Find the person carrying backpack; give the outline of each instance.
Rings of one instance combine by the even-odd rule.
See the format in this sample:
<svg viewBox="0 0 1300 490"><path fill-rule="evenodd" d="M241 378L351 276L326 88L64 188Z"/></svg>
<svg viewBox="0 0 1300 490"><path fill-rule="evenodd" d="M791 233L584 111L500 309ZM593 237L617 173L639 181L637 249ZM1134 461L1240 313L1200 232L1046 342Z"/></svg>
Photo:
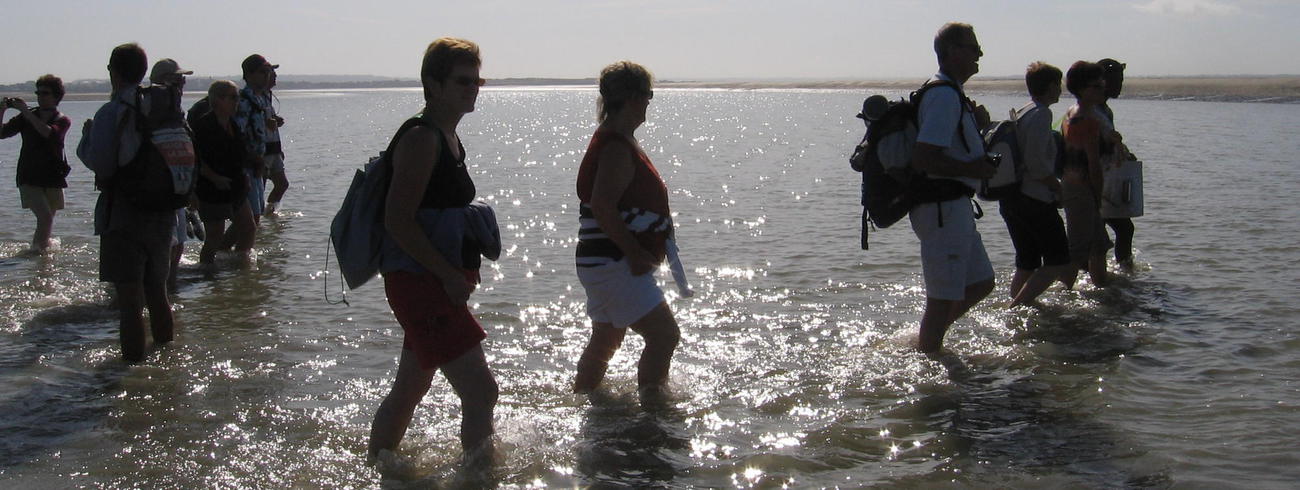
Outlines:
<svg viewBox="0 0 1300 490"><path fill-rule="evenodd" d="M144 359L146 346L142 309L148 306L151 332L156 344L171 342L174 334L174 322L165 284L168 275L172 236L175 225L175 208L157 203L168 201L169 188L150 187L141 175L157 175L161 172L168 187L171 179L166 168L158 169L158 152L141 131L140 84L147 68L147 55L138 44L130 43L114 47L108 67L112 96L83 127L83 136L76 153L88 169L94 172L100 195L94 211L94 230L101 238L99 275L101 281L114 283L120 316L120 341L123 359L134 364Z"/></svg>
<svg viewBox="0 0 1300 490"><path fill-rule="evenodd" d="M969 193L956 198L937 202L922 202L911 209L909 216L913 230L921 242L921 257L926 293L926 304L920 323L918 347L921 352L932 353L941 350L944 334L953 323L992 291L994 273L975 223L975 213L970 198L982 180L992 176L996 170L984 149L975 108L962 92L961 85L978 71L978 61L983 54L973 29L969 24L950 22L941 27L933 42L940 70L935 78L948 83L928 89L917 105L918 131L910 165L936 182L957 181L969 188Z"/></svg>
<svg viewBox="0 0 1300 490"><path fill-rule="evenodd" d="M1023 163L1023 177L1018 189L999 201L999 212L1005 222L1015 250L1015 270L1008 291L1013 306L1030 304L1055 281L1064 277L1070 271L1071 263L1064 223L1057 209L1062 187L1054 171L1057 150L1051 128L1052 114L1049 106L1059 100L1063 75L1060 69L1042 62L1036 62L1028 66L1025 78L1032 102L1018 111L1015 118L1016 138Z"/></svg>
<svg viewBox="0 0 1300 490"><path fill-rule="evenodd" d="M474 201L476 189L465 165L466 154L456 130L463 116L474 111L480 87L486 82L480 76L481 58L477 44L459 38L439 38L426 48L421 70L425 106L420 115L405 122L390 145L392 173L383 208L383 224L400 257L385 253L385 262L392 258L407 266L382 269L386 296L404 336L396 378L373 418L367 452L367 463L386 463L401 442L415 410L440 370L461 400L460 437L465 465L481 469L491 462L493 451L493 414L498 396L498 385L487 361L481 341L487 336L466 303L480 280L481 254L489 245L462 232L448 247L440 247L452 233L440 228L438 218L467 217L464 209Z"/></svg>

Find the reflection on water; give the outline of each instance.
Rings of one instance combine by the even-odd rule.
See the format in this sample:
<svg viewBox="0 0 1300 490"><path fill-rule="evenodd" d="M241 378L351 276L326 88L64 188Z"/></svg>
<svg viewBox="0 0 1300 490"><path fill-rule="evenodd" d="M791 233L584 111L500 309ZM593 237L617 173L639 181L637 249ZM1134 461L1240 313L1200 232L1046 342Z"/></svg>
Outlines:
<svg viewBox="0 0 1300 490"><path fill-rule="evenodd" d="M485 264L484 282L470 301L489 335L484 347L500 385L498 464L485 475L460 471L458 400L446 382L437 377L393 461L377 470L362 465L370 420L394 373L402 336L376 283L348 293L349 307L324 302L326 229L353 169L384 146L389 133L418 103L419 90L281 94L291 189L281 216L264 219L252 267L229 265L209 279L194 268L198 242L189 243L176 296L178 340L131 368L117 361L116 316L105 287L96 282L97 239L88 233L93 191L86 171L74 168L65 209L55 223L61 250L49 256L24 256L32 218L14 205L0 208L0 415L0 485L7 487L543 487L1083 487L1233 486L1247 480L1280 486L1297 478L1289 434L1300 428L1293 376L1300 344L1284 321L1298 313L1290 296L1299 266L1261 278L1256 263L1296 265L1296 216L1255 196L1284 194L1300 174L1290 163L1300 144L1259 131L1238 135L1260 158L1242 163L1254 170L1228 179L1186 140L1180 119L1269 121L1268 128L1294 126L1294 112L1264 105L1118 101L1123 124L1146 130L1132 145L1147 161L1149 189L1148 216L1138 222L1139 269L1110 290L1048 291L1040 308L1008 308L1003 298L989 299L952 327L944 356L922 357L911 346L924 300L914 238L906 226L873 233L870 252L858 250L857 175L848 171L846 150L860 137L859 92L662 90L639 137L669 183L685 262L698 295L687 300L667 291L683 332L666 401L644 404L635 391L635 361L644 343L632 335L612 361L604 390L588 398L567 392L589 327L572 263L577 221L573 177L593 126L594 90L485 90L462 135L480 195L497 209L506 246L500 262ZM1008 280L1011 251L999 220L979 221L1001 284ZM1169 192L1235 185L1256 189L1229 203ZM1204 215L1260 215L1260 219L1200 228ZM62 108L76 120L90 115L98 104L69 102ZM991 107L1019 105L1018 99L980 98ZM1250 250L1235 246L1243 232L1255 242ZM11 144L0 148L0 161L17 155Z"/></svg>

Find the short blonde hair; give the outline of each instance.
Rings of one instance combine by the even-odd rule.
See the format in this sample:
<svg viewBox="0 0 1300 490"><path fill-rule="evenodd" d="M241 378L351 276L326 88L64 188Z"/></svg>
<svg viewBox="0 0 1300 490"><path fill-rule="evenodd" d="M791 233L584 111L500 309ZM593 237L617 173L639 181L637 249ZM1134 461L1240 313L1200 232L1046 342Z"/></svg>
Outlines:
<svg viewBox="0 0 1300 490"><path fill-rule="evenodd" d="M426 48L423 57L420 75L425 98L429 99L430 93L429 81L444 82L456 66L465 65L476 67L482 67L479 47L476 43L463 39L451 37L443 37L435 40Z"/></svg>
<svg viewBox="0 0 1300 490"><path fill-rule="evenodd" d="M653 76L651 72L643 66L633 62L624 60L613 63L602 69L599 81L599 90L600 96L597 102L598 121L604 122L610 114L619 112L627 101L634 97L648 95L652 89Z"/></svg>

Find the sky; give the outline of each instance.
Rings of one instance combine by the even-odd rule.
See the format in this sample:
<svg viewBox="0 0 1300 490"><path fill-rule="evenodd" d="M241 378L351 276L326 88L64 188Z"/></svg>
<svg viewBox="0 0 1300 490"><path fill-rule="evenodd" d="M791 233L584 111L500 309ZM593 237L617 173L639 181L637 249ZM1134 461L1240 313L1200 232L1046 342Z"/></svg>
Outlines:
<svg viewBox="0 0 1300 490"><path fill-rule="evenodd" d="M750 79L843 79L926 78L936 70L931 40L939 26L950 20L973 24L985 52L979 75L1019 77L1028 63L1040 59L1064 68L1077 59L1115 58L1127 63L1129 76L1300 74L1300 0L992 0L970 1L928 0L569 0L319 0L309 1L71 0L55 2L0 0L0 17L18 17L0 29L0 83L20 83L51 72L67 80L108 78L104 68L112 46L133 41L142 44L152 61L167 56L203 76L235 75L244 56L259 52L278 65L283 75L370 75L417 78L423 47L439 36L458 36L481 45L484 77L589 78L610 62L626 58L644 64L663 80Z"/></svg>

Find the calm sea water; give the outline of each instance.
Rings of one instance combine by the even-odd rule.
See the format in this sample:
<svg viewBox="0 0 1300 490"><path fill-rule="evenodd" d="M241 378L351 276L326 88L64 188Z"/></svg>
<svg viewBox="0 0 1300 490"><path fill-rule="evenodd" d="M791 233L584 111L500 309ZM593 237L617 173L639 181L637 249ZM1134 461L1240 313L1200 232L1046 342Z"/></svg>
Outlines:
<svg viewBox="0 0 1300 490"><path fill-rule="evenodd" d="M1300 179L1297 105L1120 100L1114 104L1119 126L1146 165L1147 216L1137 219L1137 269L1111 290L1048 291L1041 309L1008 309L1004 296L1013 258L995 203L979 225L998 273L998 296L981 304L948 334L949 360L929 360L911 349L923 301L916 240L905 223L873 234L871 251L859 250L858 176L847 168L847 151L861 135L861 92L660 90L639 137L669 184L685 260L698 296L671 300L683 329L667 407L641 407L635 393L635 360L642 343L630 335L598 397L574 396L567 389L589 328L572 262L577 210L572 181L594 124L594 91L583 89L486 89L461 130L480 195L497 208L507 250L470 301L490 334L484 346L503 390L497 414L503 486L826 487L1292 487L1300 478L1295 447L1300 426L1300 342L1294 329L1300 269L1300 216L1289 197ZM179 339L132 368L118 361L116 316L105 287L96 282L97 244L89 223L94 197L89 173L74 158L66 209L55 223L60 250L46 257L23 257L34 222L10 184L0 190L0 487L231 488L437 486L456 483L458 403L444 379L436 380L401 447L403 466L382 474L362 464L370 419L394 374L402 337L377 282L347 294L351 307L326 303L339 297L337 274L325 275L326 230L354 168L382 147L403 118L419 108L419 90L282 93L279 97L292 187L281 216L263 221L255 268L230 268L209 281L196 272L197 241L187 248L176 299ZM62 107L74 120L69 149L99 102L67 102ZM11 176L19 142L0 142L0 173ZM978 97L997 115L1023 102L1013 97Z"/></svg>

